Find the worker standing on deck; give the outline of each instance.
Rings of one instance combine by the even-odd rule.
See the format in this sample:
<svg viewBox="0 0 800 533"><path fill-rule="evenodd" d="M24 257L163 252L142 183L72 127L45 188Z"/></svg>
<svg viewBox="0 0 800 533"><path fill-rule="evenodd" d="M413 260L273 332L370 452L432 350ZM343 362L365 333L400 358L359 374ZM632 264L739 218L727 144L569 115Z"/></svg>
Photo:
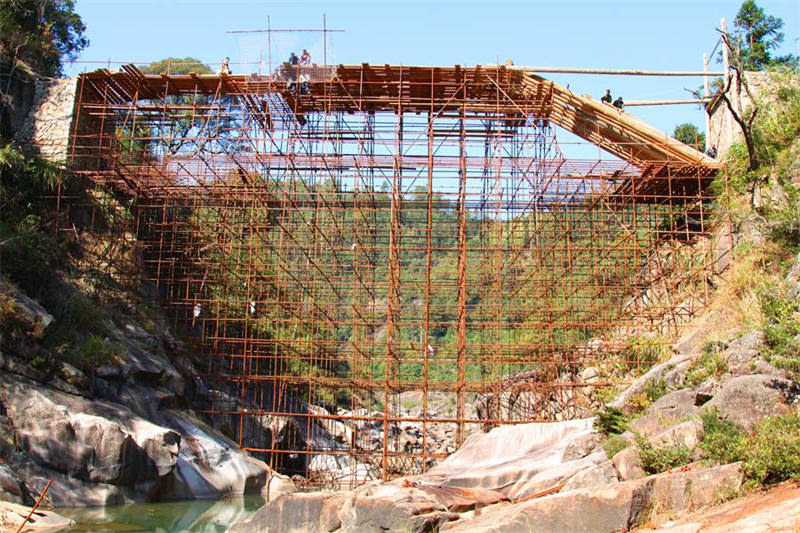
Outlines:
<svg viewBox="0 0 800 533"><path fill-rule="evenodd" d="M232 73L230 69L230 61L229 57L226 57L222 62L220 68L218 72L218 76L223 74L228 75L232 74Z"/></svg>
<svg viewBox="0 0 800 533"><path fill-rule="evenodd" d="M291 52L288 60L289 66L289 79L288 90L291 92L295 92L296 88L296 83L295 83L297 76L297 65L299 64L299 60L297 56L294 52Z"/></svg>
<svg viewBox="0 0 800 533"><path fill-rule="evenodd" d="M303 51L300 57L300 64L303 65L310 65L310 53L306 50L308 49L303 49Z"/></svg>
<svg viewBox="0 0 800 533"><path fill-rule="evenodd" d="M610 91L610 89L607 89L605 95L601 98L601 102L605 103L606 104L612 104L612 97Z"/></svg>
<svg viewBox="0 0 800 533"><path fill-rule="evenodd" d="M613 106L620 110L620 111L624 111L624 103L622 97L620 96L613 102Z"/></svg>

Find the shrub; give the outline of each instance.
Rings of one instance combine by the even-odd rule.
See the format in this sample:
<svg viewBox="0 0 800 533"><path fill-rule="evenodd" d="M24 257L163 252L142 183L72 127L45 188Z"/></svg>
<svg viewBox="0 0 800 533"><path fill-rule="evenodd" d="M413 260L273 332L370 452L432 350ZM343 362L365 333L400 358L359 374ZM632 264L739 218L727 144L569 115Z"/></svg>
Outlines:
<svg viewBox="0 0 800 533"><path fill-rule="evenodd" d="M618 394L617 388L611 385L609 386L602 386L597 388L594 393L597 399L602 406L612 401Z"/></svg>
<svg viewBox="0 0 800 533"><path fill-rule="evenodd" d="M753 481L763 485L782 482L791 479L800 479L800 414L791 413L783 416L772 416L762 421L756 428L751 438L748 442L746 458L744 465L745 474Z"/></svg>
<svg viewBox="0 0 800 533"><path fill-rule="evenodd" d="M83 342L64 353L64 359L77 368L83 371L91 373L98 367L106 363L113 362L124 348L118 344L104 339L96 335L91 334Z"/></svg>
<svg viewBox="0 0 800 533"><path fill-rule="evenodd" d="M767 349L763 355L776 367L787 369L796 380L800 374L800 339L800 304L790 296L789 291L784 287L773 284L762 287L757 294L759 305L765 321L763 327Z"/></svg>
<svg viewBox="0 0 800 533"><path fill-rule="evenodd" d="M765 211L768 233L771 240L792 253L796 253L800 248L800 191L791 182L783 183L782 188L786 198L779 204L775 202L768 205Z"/></svg>
<svg viewBox="0 0 800 533"><path fill-rule="evenodd" d="M724 343L709 343L704 346L699 357L693 361L688 370L686 376L686 382L688 386L693 387L698 385L710 377L720 377L727 371L728 367L727 362L723 354L725 347Z"/></svg>
<svg viewBox="0 0 800 533"><path fill-rule="evenodd" d="M666 382L662 377L657 379L654 379L647 382L644 387L644 393L650 403L653 403L668 393L670 389Z"/></svg>
<svg viewBox="0 0 800 533"><path fill-rule="evenodd" d="M747 438L746 433L733 423L720 417L716 407L704 411L701 415L704 427L703 438L699 445L703 451L706 458L721 464L726 464L744 460L746 451Z"/></svg>
<svg viewBox="0 0 800 533"><path fill-rule="evenodd" d="M668 344L665 339L659 337L655 338L634 337L630 337L623 348L620 353L620 360L617 365L623 372L629 372L636 369L640 374L645 372L662 359L666 355Z"/></svg>
<svg viewBox="0 0 800 533"><path fill-rule="evenodd" d="M630 419L622 410L612 407L607 406L599 410L596 414L596 419L593 426L600 432L607 435L614 434L618 434L623 432L627 429Z"/></svg>
<svg viewBox="0 0 800 533"><path fill-rule="evenodd" d="M627 401L625 405L630 412L636 414L641 413L647 409L652 403L645 393L639 393L641 394L632 395Z"/></svg>
<svg viewBox="0 0 800 533"><path fill-rule="evenodd" d="M635 442L640 455L642 467L648 474L657 474L688 463L691 455L691 449L681 445L676 446L668 445L661 446L652 444L648 439L640 434L635 433Z"/></svg>
<svg viewBox="0 0 800 533"><path fill-rule="evenodd" d="M764 419L749 434L731 422L721 418L715 409L705 411L701 416L704 424L704 435L700 445L706 458L722 464L727 464L739 461L743 461L743 469L749 482L759 485L766 485L800 477L800 414L792 413L782 416L774 416Z"/></svg>

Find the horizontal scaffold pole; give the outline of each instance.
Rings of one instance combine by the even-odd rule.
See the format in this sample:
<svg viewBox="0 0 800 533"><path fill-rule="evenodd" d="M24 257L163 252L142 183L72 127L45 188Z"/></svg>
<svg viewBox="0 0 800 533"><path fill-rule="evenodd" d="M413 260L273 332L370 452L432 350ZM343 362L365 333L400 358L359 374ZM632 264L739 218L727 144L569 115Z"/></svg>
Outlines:
<svg viewBox="0 0 800 533"><path fill-rule="evenodd" d="M580 74L605 75L657 76L724 76L725 72L682 71L655 71L633 70L601 69L588 69L576 68L536 66L506 65L507 69L536 73L557 73Z"/></svg>

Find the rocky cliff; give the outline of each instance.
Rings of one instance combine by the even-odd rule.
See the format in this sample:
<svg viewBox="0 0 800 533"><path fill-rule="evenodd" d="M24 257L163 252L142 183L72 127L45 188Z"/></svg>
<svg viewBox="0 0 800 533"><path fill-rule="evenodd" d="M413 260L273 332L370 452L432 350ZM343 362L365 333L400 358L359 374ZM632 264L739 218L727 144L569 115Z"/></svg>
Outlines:
<svg viewBox="0 0 800 533"><path fill-rule="evenodd" d="M55 507L117 504L135 501L217 497L265 490L268 482L273 495L294 488L289 480L270 471L268 466L240 451L236 443L214 430L191 411L190 399L203 384L190 376L191 362L184 357L186 348L152 320L134 312L104 317L106 337L88 339L90 349L83 349L82 369L70 363L43 340L54 325L54 317L5 278L2 282L2 351L0 355L0 458L0 500L31 504L49 480L53 480L45 501Z"/></svg>

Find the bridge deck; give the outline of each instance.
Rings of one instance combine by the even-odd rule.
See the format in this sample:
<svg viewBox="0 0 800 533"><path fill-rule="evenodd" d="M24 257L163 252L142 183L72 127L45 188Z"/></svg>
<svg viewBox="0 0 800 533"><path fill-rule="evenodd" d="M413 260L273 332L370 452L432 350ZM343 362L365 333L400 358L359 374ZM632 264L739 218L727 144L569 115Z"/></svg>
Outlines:
<svg viewBox="0 0 800 533"><path fill-rule="evenodd" d="M244 75L145 75L132 66L125 66L119 73L100 70L83 75L88 91L97 99L122 105L139 100L154 100L176 95L208 95L241 97L254 115L261 117L265 128L270 121L262 99L269 93L281 92L298 120L303 123L307 114L340 111L351 113L398 112L430 114L436 117L476 117L487 115L511 128L524 124L529 117L550 121L640 169L645 182L626 186L640 194L659 193L668 190L670 177L711 177L721 167L720 163L649 125L635 116L585 96L580 96L553 82L532 74L500 67L448 67L365 65L341 65L326 69L315 66L283 67L283 72L270 76ZM307 80L308 94L299 94L289 89L293 79ZM82 97L87 102L89 92Z"/></svg>

